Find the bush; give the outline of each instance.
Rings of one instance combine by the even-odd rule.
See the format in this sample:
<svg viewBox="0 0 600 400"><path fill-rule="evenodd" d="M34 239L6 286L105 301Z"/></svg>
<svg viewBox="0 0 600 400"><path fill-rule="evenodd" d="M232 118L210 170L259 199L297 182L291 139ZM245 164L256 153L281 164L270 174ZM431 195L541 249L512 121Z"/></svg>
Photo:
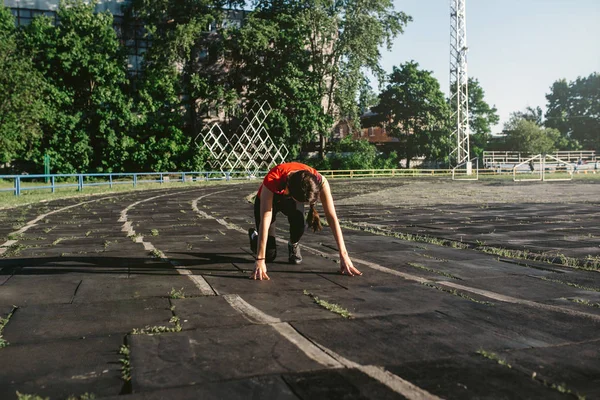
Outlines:
<svg viewBox="0 0 600 400"><path fill-rule="evenodd" d="M350 137L346 137L340 141L330 145L330 150L326 155L326 159L314 158L305 159L304 162L319 170L382 169L386 169L397 168L399 160L396 152L392 152L387 155L378 151L375 145L371 144L366 139L354 140Z"/></svg>

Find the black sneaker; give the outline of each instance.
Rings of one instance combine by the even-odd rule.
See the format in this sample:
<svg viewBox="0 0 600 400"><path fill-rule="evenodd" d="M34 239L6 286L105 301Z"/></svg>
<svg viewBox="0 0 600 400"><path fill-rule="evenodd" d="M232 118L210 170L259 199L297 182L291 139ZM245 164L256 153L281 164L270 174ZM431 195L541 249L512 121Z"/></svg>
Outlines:
<svg viewBox="0 0 600 400"><path fill-rule="evenodd" d="M288 259L290 264L301 264L302 260L299 243L292 244L288 242L288 247L289 257Z"/></svg>
<svg viewBox="0 0 600 400"><path fill-rule="evenodd" d="M250 241L250 247L253 254L256 255L257 251L257 245L258 235L255 228L249 228L248 233Z"/></svg>
<svg viewBox="0 0 600 400"><path fill-rule="evenodd" d="M273 262L277 256L276 239L274 236L268 236L267 242L266 253L266 261L269 262Z"/></svg>

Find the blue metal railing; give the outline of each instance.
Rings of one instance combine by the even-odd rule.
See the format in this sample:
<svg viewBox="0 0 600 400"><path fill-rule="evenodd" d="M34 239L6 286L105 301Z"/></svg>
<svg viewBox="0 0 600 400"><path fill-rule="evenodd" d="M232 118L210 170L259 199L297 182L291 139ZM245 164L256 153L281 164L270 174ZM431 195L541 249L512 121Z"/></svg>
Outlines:
<svg viewBox="0 0 600 400"><path fill-rule="evenodd" d="M79 174L43 174L21 175L0 175L0 180L13 181L13 187L0 188L0 192L13 192L17 197L25 191L44 190L49 190L53 193L60 188L76 187L78 191L83 191L85 186L107 186L111 188L115 185L130 185L134 187L143 183L158 183L162 184L169 183L185 182L247 180L266 175L266 171L260 171L256 173L252 173L245 171L233 171L229 172L213 171L191 171L187 172L152 172L130 173L101 173ZM32 185L38 180L40 184Z"/></svg>

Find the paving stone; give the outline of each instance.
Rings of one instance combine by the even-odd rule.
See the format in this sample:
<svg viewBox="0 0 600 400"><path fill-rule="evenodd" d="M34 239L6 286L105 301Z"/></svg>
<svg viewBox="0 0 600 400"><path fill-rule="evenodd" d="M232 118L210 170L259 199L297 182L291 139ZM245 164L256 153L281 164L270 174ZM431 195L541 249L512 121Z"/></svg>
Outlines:
<svg viewBox="0 0 600 400"><path fill-rule="evenodd" d="M404 399L405 397L393 391L389 388L381 383L355 369L339 369L335 370L312 371L299 374L286 374L282 377L288 384L296 395L303 399L346 399L350 400L381 399Z"/></svg>
<svg viewBox="0 0 600 400"><path fill-rule="evenodd" d="M549 388L525 374L507 366L500 365L497 361L487 359L476 354L408 363L398 366L387 366L386 369L421 388L433 394L449 400L454 399L543 399L564 399L570 397Z"/></svg>
<svg viewBox="0 0 600 400"><path fill-rule="evenodd" d="M472 302L469 300L427 287L417 283L403 282L392 282L388 281L384 285L355 287L348 290L329 291L325 290L314 290L310 292L320 299L338 305L347 310L356 318L371 317L398 314L418 314L426 312L450 310L454 308L470 307Z"/></svg>
<svg viewBox="0 0 600 400"><path fill-rule="evenodd" d="M164 273L158 273L144 274L139 271L128 276L118 275L113 275L94 277L87 279L83 279L81 284L73 301L75 304L99 302L106 301L106 299L117 300L122 300L148 298L157 297L167 298L172 289L181 290L188 296L198 296L202 295L191 279L186 276L174 273L172 268Z"/></svg>
<svg viewBox="0 0 600 400"><path fill-rule="evenodd" d="M269 326L263 325L249 325L240 327L217 328L166 334L154 336L142 335L129 336L133 391L137 392L233 379L247 378L260 375L276 374L294 371L304 371L320 369L321 365L310 359L298 348Z"/></svg>
<svg viewBox="0 0 600 400"><path fill-rule="evenodd" d="M65 304L35 305L18 308L11 318L10 323L4 328L4 338L12 344L37 343L67 338L81 338L114 334L126 334L136 328L143 328L148 325L152 326L159 325L169 326L169 321L172 315L168 299L145 299L126 301L109 301L101 303L83 304Z"/></svg>
<svg viewBox="0 0 600 400"><path fill-rule="evenodd" d="M525 349L501 353L500 356L512 365L524 371L530 378L534 371L538 380L546 380L549 384L564 385L568 389L583 396L588 399L600 398L600 366L598 362L600 358L600 340L581 343L577 343L560 346Z"/></svg>
<svg viewBox="0 0 600 400"><path fill-rule="evenodd" d="M312 298L304 294L304 291L281 291L283 292L263 293L247 293L242 296L242 299L270 316L281 319L282 321L311 320L316 320L334 318L341 318L338 314L333 313L316 304ZM342 289L335 292L348 292Z"/></svg>
<svg viewBox="0 0 600 400"><path fill-rule="evenodd" d="M340 287L328 280L311 273L280 272L268 271L270 280L256 281L250 279L250 274L241 272L237 273L223 273L208 275L210 274L203 275L209 284L221 294L225 294L267 292L275 292L291 290L297 291L314 289L335 290L339 289Z"/></svg>
<svg viewBox="0 0 600 400"><path fill-rule="evenodd" d="M600 339L600 320L580 316L576 316L561 312L539 309L517 304L497 303L492 307L478 306L449 309L443 310L444 314L462 321L466 324L472 324L501 336L507 337L531 346L541 346L560 345L566 343ZM572 330L574 326L580 327L576 331Z"/></svg>
<svg viewBox="0 0 600 400"><path fill-rule="evenodd" d="M522 276L498 277L473 279L469 280L467 286L490 291L517 298L536 301L540 301L568 296L575 291L567 286L546 281L525 275Z"/></svg>
<svg viewBox="0 0 600 400"><path fill-rule="evenodd" d="M8 267L5 269L0 269L0 286L4 285L12 276L12 268L8 268Z"/></svg>
<svg viewBox="0 0 600 400"><path fill-rule="evenodd" d="M172 299L171 302L175 307L175 313L180 319L185 330L246 325L252 323L232 307L222 296L206 296L204 297L178 299Z"/></svg>
<svg viewBox="0 0 600 400"><path fill-rule="evenodd" d="M219 252L217 248L212 252L205 249L194 249L186 251L176 252L167 252L165 253L171 261L173 261L179 264L191 267L196 267L200 269L216 269L221 270L225 269L236 270L238 269L232 265L235 263L247 263L253 260L251 256L247 253L242 251L238 248L234 249L230 248L223 252Z"/></svg>
<svg viewBox="0 0 600 400"><path fill-rule="evenodd" d="M123 383L120 377L119 349L123 342L123 338L118 335L108 337L90 338L79 340L70 340L24 345L10 345L0 350L0 364L10 368L0 368L0 399L17 399L16 391L56 399L64 399L71 395L80 395L86 393L94 393L97 397L120 394Z"/></svg>
<svg viewBox="0 0 600 400"><path fill-rule="evenodd" d="M600 315L600 293L596 292L582 291L578 291L578 292L567 298L554 299L542 302L545 304L554 305L559 307L589 314ZM589 303L587 304L580 303L583 301Z"/></svg>
<svg viewBox="0 0 600 400"><path fill-rule="evenodd" d="M15 275L2 285L0 292L0 305L16 305L20 307L29 305L42 304L70 303L72 300L81 281L78 277L49 275Z"/></svg>
<svg viewBox="0 0 600 400"><path fill-rule="evenodd" d="M450 317L438 312L429 312L420 314L398 315L350 320L335 319L316 321L300 321L291 324L303 335L355 362L365 365L394 365L406 362L439 358L474 352L481 348L497 351L512 348L526 347L517 341L500 336L476 326L464 324L464 321Z"/></svg>
<svg viewBox="0 0 600 400"><path fill-rule="evenodd" d="M298 398L280 376L261 376L246 379L221 382L207 383L195 385L130 394L125 397L129 400L195 400L199 399L208 400L225 400L270 399L293 400L297 400ZM115 396L113 397L102 398L102 400L123 400L124 396Z"/></svg>

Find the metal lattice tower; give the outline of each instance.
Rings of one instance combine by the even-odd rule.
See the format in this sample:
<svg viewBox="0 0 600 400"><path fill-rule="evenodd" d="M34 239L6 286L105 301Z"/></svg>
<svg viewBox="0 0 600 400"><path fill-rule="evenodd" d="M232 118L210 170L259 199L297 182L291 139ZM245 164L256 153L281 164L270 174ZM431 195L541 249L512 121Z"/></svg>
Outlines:
<svg viewBox="0 0 600 400"><path fill-rule="evenodd" d="M204 147L209 150L210 158L208 162L211 168L223 172L244 171L255 176L257 172L267 170L274 165L284 162L289 152L285 145L277 146L273 141L264 126L264 122L272 110L269 104L266 100L261 104L256 103L245 116L237 131L229 139L217 123L207 126L197 135L195 142L198 147Z"/></svg>
<svg viewBox="0 0 600 400"><path fill-rule="evenodd" d="M468 89L467 60L466 20L465 7L466 0L450 0L450 9L451 21L450 34L451 38L450 43L450 104L454 108L452 117L456 125L451 137L454 147L450 153L450 164L455 167L464 163L470 164L469 137Z"/></svg>

